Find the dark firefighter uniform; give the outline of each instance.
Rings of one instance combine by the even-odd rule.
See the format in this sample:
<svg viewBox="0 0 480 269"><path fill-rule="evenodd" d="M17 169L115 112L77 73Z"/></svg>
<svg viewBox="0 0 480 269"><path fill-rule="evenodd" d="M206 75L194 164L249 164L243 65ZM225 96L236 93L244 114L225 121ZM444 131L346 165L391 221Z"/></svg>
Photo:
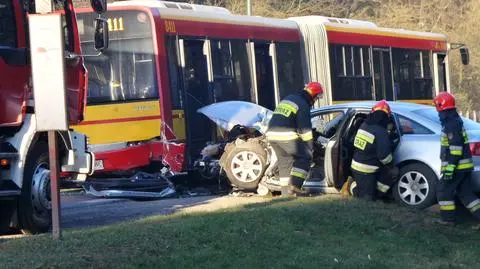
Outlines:
<svg viewBox="0 0 480 269"><path fill-rule="evenodd" d="M313 137L310 110L316 99L322 96L323 92L322 86L316 82L311 82L306 85L304 90L290 95L281 101L276 108L270 120L266 137L276 154L278 159L279 178L282 191L282 195L290 195L294 192L303 193L301 188L309 173L313 152Z"/></svg>
<svg viewBox="0 0 480 269"><path fill-rule="evenodd" d="M441 151L440 156L442 164L441 169L443 175L437 186L437 197L441 212L441 217L443 221L451 222L455 222L455 212L456 208L454 198L456 193L464 205L478 218L480 218L480 201L472 191L471 181L471 172L474 167L466 133L461 119L455 110L440 111L440 118L442 123L441 146Z"/></svg>
<svg viewBox="0 0 480 269"><path fill-rule="evenodd" d="M354 153L351 166L353 175L356 185L353 191L355 197L363 198L369 200L375 200L377 196L377 191L382 195L387 193L393 183L393 178L385 177L379 178L380 169L387 166L393 167L392 145L386 128L388 123L389 108L387 104L388 114L382 109L371 112L364 123L360 127L354 139ZM386 103L380 103L380 106L385 106Z"/></svg>

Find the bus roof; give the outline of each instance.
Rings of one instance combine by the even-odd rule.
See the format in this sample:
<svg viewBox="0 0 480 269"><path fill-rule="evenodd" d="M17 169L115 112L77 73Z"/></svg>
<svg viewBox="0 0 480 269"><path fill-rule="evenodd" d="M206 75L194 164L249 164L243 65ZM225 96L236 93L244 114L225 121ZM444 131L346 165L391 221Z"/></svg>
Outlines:
<svg viewBox="0 0 480 269"><path fill-rule="evenodd" d="M253 26L275 28L298 29L298 25L294 21L282 19L270 18L255 16L239 15L233 14L227 9L219 7L202 5L197 5L164 1L148 0L131 0L127 1L118 1L108 5L114 9L118 7L146 7L159 9L162 19L180 20L210 23L220 23L238 25Z"/></svg>
<svg viewBox="0 0 480 269"><path fill-rule="evenodd" d="M348 19L319 16L303 16L299 17L294 17L288 18L301 24L318 25L323 25L327 31L338 32L361 34L367 35L384 36L405 38L424 39L439 41L447 41L447 36L443 34L427 32L414 31L395 28L389 28L379 27L374 23L366 21Z"/></svg>

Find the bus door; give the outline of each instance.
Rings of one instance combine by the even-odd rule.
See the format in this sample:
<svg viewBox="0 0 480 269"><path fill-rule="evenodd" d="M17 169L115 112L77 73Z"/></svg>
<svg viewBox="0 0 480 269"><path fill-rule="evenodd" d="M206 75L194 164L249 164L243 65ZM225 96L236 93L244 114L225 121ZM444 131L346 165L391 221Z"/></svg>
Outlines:
<svg viewBox="0 0 480 269"><path fill-rule="evenodd" d="M373 57L374 85L375 90L374 92L375 96L375 100L380 100L384 99L389 100L395 100L393 90L392 64L391 57L390 49L386 48L373 48Z"/></svg>
<svg viewBox="0 0 480 269"><path fill-rule="evenodd" d="M253 47L254 53L252 53L253 57L254 65L252 65L254 69L256 90L256 102L260 105L271 110L274 110L276 105L274 76L273 61L272 57L270 55L270 43L264 42L254 42Z"/></svg>
<svg viewBox="0 0 480 269"><path fill-rule="evenodd" d="M448 90L447 77L447 69L446 64L447 58L445 53L434 53L433 62L434 60L434 70L435 76L434 74L435 88L435 95L442 91L446 91Z"/></svg>
<svg viewBox="0 0 480 269"><path fill-rule="evenodd" d="M187 160L189 167L198 158L201 151L207 141L212 141L214 137L213 134L213 123L205 116L197 112L199 108L213 103L213 95L209 87L209 63L207 60L207 52L209 49L209 44L207 40L191 39L180 39L179 41L181 54L180 55L183 68L183 102L182 106L185 114L185 121L187 148Z"/></svg>

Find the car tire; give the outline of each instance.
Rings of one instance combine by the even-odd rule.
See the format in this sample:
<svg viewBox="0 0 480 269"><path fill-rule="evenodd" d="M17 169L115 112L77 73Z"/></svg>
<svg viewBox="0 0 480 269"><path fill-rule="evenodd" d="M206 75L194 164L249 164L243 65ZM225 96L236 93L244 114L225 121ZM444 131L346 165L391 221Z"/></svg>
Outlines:
<svg viewBox="0 0 480 269"><path fill-rule="evenodd" d="M436 203L436 183L438 180L434 172L427 166L421 163L411 163L401 167L398 180L394 185L392 191L395 200L402 205L416 209L424 209Z"/></svg>
<svg viewBox="0 0 480 269"><path fill-rule="evenodd" d="M49 166L48 147L46 143L42 142L38 142L31 150L28 154L24 170L22 190L18 203L18 214L20 227L23 233L30 234L47 233L51 225L51 206L50 183L50 175Z"/></svg>
<svg viewBox="0 0 480 269"><path fill-rule="evenodd" d="M233 186L247 190L257 190L258 185L264 174L266 167L267 153L260 143L253 141L249 141L233 146L227 153L225 161L225 167L224 167L226 175L230 182Z"/></svg>

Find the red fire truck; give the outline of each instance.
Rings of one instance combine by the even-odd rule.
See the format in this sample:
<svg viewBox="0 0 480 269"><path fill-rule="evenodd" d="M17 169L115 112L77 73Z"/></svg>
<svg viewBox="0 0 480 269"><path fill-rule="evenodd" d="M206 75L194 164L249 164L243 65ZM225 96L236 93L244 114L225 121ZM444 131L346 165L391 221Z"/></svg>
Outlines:
<svg viewBox="0 0 480 269"><path fill-rule="evenodd" d="M68 118L70 124L76 124L82 121L83 110L85 101L87 73L82 58L76 18L71 0L60 0L55 2L27 0L0 0L0 106L1 110L0 117L0 233L11 227L17 227L28 233L46 232L50 227L51 218L50 179L47 134L36 131L37 122L33 97L32 74L29 43L29 31L28 18L30 14L45 14L56 12L56 7L60 7L64 32L65 64L66 76L58 78L65 81ZM91 172L94 156L87 151L85 136L72 130L56 132L59 142L59 163L63 174L68 174L82 181ZM99 14L96 20L97 29L102 30L107 24L100 14L106 12L106 0L91 0L92 8ZM95 48L102 50L102 44L107 47L108 35L97 35Z"/></svg>

